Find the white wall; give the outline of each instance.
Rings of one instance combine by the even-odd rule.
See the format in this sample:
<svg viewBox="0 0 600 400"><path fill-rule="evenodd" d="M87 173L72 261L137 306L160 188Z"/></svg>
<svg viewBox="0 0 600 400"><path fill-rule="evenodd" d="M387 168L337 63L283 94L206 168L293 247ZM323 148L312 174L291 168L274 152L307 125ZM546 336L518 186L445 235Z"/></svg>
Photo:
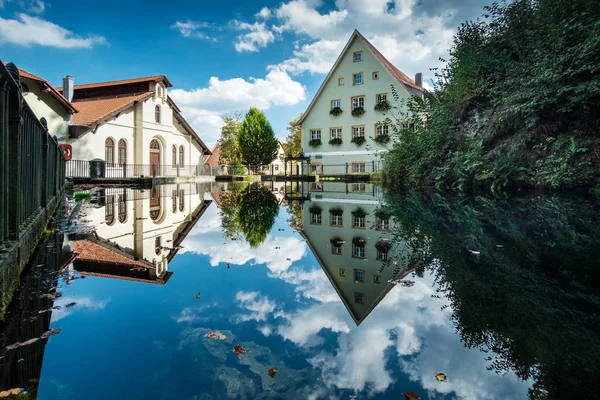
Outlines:
<svg viewBox="0 0 600 400"><path fill-rule="evenodd" d="M31 79L23 78L22 81L28 86L29 92L23 97L38 119L46 118L49 130L52 136L56 135L60 139L68 137L69 133L68 112L58 101L47 93L43 93L39 84Z"/></svg>

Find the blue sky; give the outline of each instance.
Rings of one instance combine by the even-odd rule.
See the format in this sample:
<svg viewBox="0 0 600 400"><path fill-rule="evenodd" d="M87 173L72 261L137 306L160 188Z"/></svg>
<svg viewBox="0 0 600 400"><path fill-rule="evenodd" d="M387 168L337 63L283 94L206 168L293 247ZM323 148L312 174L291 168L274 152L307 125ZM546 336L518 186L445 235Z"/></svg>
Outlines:
<svg viewBox="0 0 600 400"><path fill-rule="evenodd" d="M433 76L428 69L440 66L439 57L445 57L459 22L482 15L485 0L450 0L446 1L416 0L294 0L253 2L243 1L180 1L174 2L142 1L0 0L0 60L14 62L20 67L60 85L66 74L74 76L76 84L160 74L166 74L174 86L169 92L199 134L211 145L217 140L223 116L257 106L265 111L278 136L284 137L287 122L304 110L354 29L359 29L388 59L409 76L423 71L426 83Z"/></svg>

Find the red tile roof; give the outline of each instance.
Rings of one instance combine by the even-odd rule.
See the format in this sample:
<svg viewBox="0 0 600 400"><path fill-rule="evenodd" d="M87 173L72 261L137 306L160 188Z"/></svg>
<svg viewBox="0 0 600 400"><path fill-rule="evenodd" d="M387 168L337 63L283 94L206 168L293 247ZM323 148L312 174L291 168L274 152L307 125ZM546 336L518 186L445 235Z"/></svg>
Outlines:
<svg viewBox="0 0 600 400"><path fill-rule="evenodd" d="M151 76L135 78L120 80L109 81L93 83L74 85L74 89L79 89L96 88L113 86L131 84L135 83L150 82L155 82L164 81L167 87L172 87L171 83L165 75L155 75ZM62 92L62 87L58 87L57 90Z"/></svg>
<svg viewBox="0 0 600 400"><path fill-rule="evenodd" d="M73 242L73 250L76 254L76 260L84 261L110 263L124 265L133 267L154 268L153 264L140 260L136 260L121 253L115 249L110 248L92 240L77 240Z"/></svg>
<svg viewBox="0 0 600 400"><path fill-rule="evenodd" d="M74 103L79 111L79 113L74 115L73 120L73 125L79 125L90 126L96 124L129 107L137 102L145 100L153 96L153 91L133 94L102 98L77 100Z"/></svg>

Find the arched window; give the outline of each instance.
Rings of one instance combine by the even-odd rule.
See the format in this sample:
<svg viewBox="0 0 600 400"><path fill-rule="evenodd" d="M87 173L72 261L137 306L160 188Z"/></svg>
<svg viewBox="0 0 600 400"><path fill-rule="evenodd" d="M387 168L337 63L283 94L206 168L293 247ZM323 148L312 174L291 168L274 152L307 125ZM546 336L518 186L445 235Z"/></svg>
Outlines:
<svg viewBox="0 0 600 400"><path fill-rule="evenodd" d="M150 144L150 149L153 150L160 150L160 146L158 141L155 139L153 139Z"/></svg>
<svg viewBox="0 0 600 400"><path fill-rule="evenodd" d="M155 108L155 121L156 123L160 123L161 121L161 110L159 105L156 105Z"/></svg>
<svg viewBox="0 0 600 400"><path fill-rule="evenodd" d="M180 146L179 151L179 166L182 167L184 166L184 147L182 146Z"/></svg>
<svg viewBox="0 0 600 400"><path fill-rule="evenodd" d="M159 255L162 249L161 241L161 237L159 236L158 235L155 239L155 252L158 256Z"/></svg>
<svg viewBox="0 0 600 400"><path fill-rule="evenodd" d="M110 226L114 223L114 195L109 195L111 196L106 196L105 213L105 220L106 224Z"/></svg>
<svg viewBox="0 0 600 400"><path fill-rule="evenodd" d="M122 194L118 196L118 218L120 223L124 223L127 219L126 198L125 189L123 189L123 193Z"/></svg>
<svg viewBox="0 0 600 400"><path fill-rule="evenodd" d="M120 165L126 164L127 158L127 145L124 139L120 139L118 143L118 161Z"/></svg>
<svg viewBox="0 0 600 400"><path fill-rule="evenodd" d="M160 85L158 85L158 90L157 88L158 96L158 97L162 98L163 94L162 93L162 86Z"/></svg>
<svg viewBox="0 0 600 400"><path fill-rule="evenodd" d="M172 147L172 167L175 168L177 167L177 147L178 146L174 145Z"/></svg>
<svg viewBox="0 0 600 400"><path fill-rule="evenodd" d="M105 142L105 162L110 164L114 163L114 142L112 138L107 138Z"/></svg>
<svg viewBox="0 0 600 400"><path fill-rule="evenodd" d="M179 192L179 209L182 213L184 210L184 201L185 197L184 194L184 190L181 189Z"/></svg>
<svg viewBox="0 0 600 400"><path fill-rule="evenodd" d="M175 213L176 213L177 209L177 193L178 193L176 189L174 190L172 190L172 212Z"/></svg>

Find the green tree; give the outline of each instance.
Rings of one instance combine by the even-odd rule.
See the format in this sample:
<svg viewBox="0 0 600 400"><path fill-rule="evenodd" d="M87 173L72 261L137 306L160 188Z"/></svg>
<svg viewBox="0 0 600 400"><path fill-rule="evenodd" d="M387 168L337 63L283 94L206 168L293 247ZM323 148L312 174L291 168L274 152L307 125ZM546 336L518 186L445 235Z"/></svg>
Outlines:
<svg viewBox="0 0 600 400"><path fill-rule="evenodd" d="M219 140L221 153L220 158L220 163L231 165L241 164L241 155L238 142L242 126L241 117L241 113L234 113L233 115L229 115L224 118L224 123L221 129L221 135Z"/></svg>
<svg viewBox="0 0 600 400"><path fill-rule="evenodd" d="M272 227L279 210L277 199L269 190L263 189L259 189L244 194L240 201L238 215L239 225L246 239L251 247L256 247L263 243Z"/></svg>
<svg viewBox="0 0 600 400"><path fill-rule="evenodd" d="M285 143L281 143L286 156L290 153L295 156L299 154L302 148L301 141L301 130L302 132L301 126L296 125L301 117L302 117L303 113L300 113L294 120L290 121L287 128L288 134L286 138Z"/></svg>
<svg viewBox="0 0 600 400"><path fill-rule="evenodd" d="M278 141L275 136L271 126L262 112L253 106L245 116L238 139L238 143L243 165L265 165L269 164L276 158L278 150Z"/></svg>

